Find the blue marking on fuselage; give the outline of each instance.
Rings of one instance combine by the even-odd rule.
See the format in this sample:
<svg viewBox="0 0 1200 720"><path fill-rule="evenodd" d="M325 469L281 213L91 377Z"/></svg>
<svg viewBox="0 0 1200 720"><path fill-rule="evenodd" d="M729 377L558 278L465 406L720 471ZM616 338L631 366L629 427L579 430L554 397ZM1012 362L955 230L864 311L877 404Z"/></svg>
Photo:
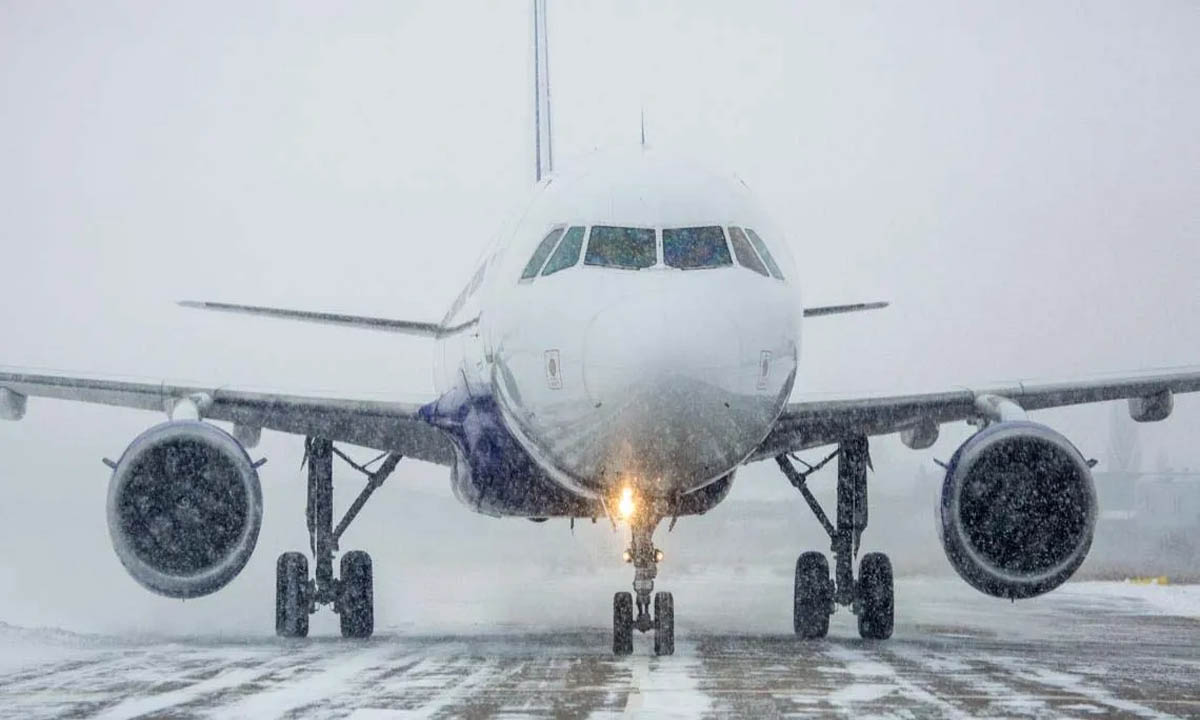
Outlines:
<svg viewBox="0 0 1200 720"><path fill-rule="evenodd" d="M450 434L460 454L453 475L454 489L459 498L476 510L487 514L529 517L567 516L587 517L596 515L598 509L594 501L577 495L553 481L508 430L503 421L497 399L491 393L472 395L464 383L459 383L435 401L420 408L417 414L420 418Z"/></svg>

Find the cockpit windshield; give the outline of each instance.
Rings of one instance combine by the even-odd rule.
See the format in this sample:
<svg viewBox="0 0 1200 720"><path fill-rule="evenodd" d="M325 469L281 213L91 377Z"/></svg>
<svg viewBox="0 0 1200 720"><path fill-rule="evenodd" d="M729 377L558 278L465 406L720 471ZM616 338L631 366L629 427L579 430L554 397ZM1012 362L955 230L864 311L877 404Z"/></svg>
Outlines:
<svg viewBox="0 0 1200 720"><path fill-rule="evenodd" d="M782 272L759 235L751 229L735 226L723 227L714 225L657 229L600 225L595 226L575 225L565 227L560 225L549 231L537 246L522 273L521 280L526 283L538 276L548 276L576 266L582 253L584 266L638 270L659 265L684 270L741 266L763 276L784 280ZM661 231L661 251L658 241Z"/></svg>
<svg viewBox="0 0 1200 720"><path fill-rule="evenodd" d="M521 278L523 280L531 279L536 276L549 255L564 232L564 228L560 227L550 231L540 243L522 273Z"/></svg>
<svg viewBox="0 0 1200 720"><path fill-rule="evenodd" d="M754 230L747 228L746 233L754 247L762 259L766 264L770 270L772 276L780 280L785 279L779 267L771 255L764 242Z"/></svg>
<svg viewBox="0 0 1200 720"><path fill-rule="evenodd" d="M579 226L574 226L569 229L551 258L546 264L541 274L546 276L575 265L578 261L586 228Z"/></svg>
<svg viewBox="0 0 1200 720"><path fill-rule="evenodd" d="M664 264L670 267L684 269L712 268L732 265L732 260L723 229L717 225L701 227L662 229Z"/></svg>
<svg viewBox="0 0 1200 720"><path fill-rule="evenodd" d="M738 264L764 276L769 276L768 271L748 241L742 229L738 227L729 227L729 233L734 252L737 258Z"/></svg>
<svg viewBox="0 0 1200 720"><path fill-rule="evenodd" d="M631 269L641 269L653 266L657 263L657 249L654 229L606 226L592 226L584 261L585 265Z"/></svg>

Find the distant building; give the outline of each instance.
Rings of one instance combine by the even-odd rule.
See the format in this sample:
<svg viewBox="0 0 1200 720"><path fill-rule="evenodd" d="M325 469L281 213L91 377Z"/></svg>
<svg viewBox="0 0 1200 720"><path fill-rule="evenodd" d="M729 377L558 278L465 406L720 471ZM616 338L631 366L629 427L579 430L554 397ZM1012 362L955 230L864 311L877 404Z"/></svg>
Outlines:
<svg viewBox="0 0 1200 720"><path fill-rule="evenodd" d="M1095 473L1100 514L1093 550L1094 557L1085 567L1095 573L1107 575L1167 575L1189 580L1200 577L1200 473L1185 471L1147 474L1121 473Z"/></svg>

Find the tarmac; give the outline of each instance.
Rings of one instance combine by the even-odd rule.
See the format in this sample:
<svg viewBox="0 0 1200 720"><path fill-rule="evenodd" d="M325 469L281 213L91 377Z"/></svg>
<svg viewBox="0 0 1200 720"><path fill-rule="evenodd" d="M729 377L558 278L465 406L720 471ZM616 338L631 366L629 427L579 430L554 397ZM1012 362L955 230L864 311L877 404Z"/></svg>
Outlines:
<svg viewBox="0 0 1200 720"><path fill-rule="evenodd" d="M676 581L677 651L673 657L653 657L650 636L638 636L632 657L612 657L607 627L535 629L522 620L485 627L447 623L435 633L404 626L383 628L370 641L347 641L329 634L295 642L269 637L120 637L6 627L0 633L0 717L193 718L303 718L666 717L1136 717L1200 717L1200 588L1091 582L1073 583L1041 599L1014 604L983 597L953 578L899 580L896 634L888 641L860 641L853 616L843 610L834 616L829 639L802 642L778 624L787 613L774 606L787 595L777 576L763 573L742 578L736 593L709 575ZM588 578L566 580L564 592L588 585Z"/></svg>

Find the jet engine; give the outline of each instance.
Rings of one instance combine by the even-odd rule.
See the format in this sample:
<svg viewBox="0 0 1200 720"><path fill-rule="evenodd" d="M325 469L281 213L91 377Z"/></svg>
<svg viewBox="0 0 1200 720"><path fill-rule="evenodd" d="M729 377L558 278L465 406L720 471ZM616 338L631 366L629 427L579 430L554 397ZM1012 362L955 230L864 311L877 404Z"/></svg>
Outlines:
<svg viewBox="0 0 1200 720"><path fill-rule="evenodd" d="M948 464L940 500L939 529L946 555L958 574L976 589L993 596L1012 599L1032 597L1050 591L1066 581L1082 563L1090 547L1097 514L1097 502L1089 464L1066 438L1046 426L1026 421L996 423L975 434L958 449Z"/></svg>
<svg viewBox="0 0 1200 720"><path fill-rule="evenodd" d="M133 578L148 590L173 598L192 598L212 593L226 585L243 569L255 547L262 520L262 494L257 471L243 447L234 438L214 425L192 420L166 422L145 431L132 442L115 465L108 492L107 513L109 532L117 555Z"/></svg>

